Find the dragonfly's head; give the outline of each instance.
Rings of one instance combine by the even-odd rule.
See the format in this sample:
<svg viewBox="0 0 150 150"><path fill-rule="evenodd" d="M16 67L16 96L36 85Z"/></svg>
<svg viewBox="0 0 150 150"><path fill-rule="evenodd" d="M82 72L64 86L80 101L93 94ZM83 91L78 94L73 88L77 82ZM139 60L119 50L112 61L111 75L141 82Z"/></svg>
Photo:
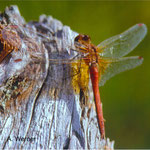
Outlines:
<svg viewBox="0 0 150 150"><path fill-rule="evenodd" d="M88 35L80 34L79 35L75 37L74 42L76 47L81 47L79 46L87 45L91 43L91 40L89 36Z"/></svg>

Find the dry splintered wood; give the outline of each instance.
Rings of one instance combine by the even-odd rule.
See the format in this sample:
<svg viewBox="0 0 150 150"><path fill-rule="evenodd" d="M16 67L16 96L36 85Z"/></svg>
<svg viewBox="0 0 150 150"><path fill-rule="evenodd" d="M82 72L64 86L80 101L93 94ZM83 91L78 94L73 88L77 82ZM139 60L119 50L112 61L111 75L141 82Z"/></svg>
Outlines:
<svg viewBox="0 0 150 150"><path fill-rule="evenodd" d="M58 64L56 65L51 63L50 59L67 59L73 57L77 53L69 50L74 47L74 39L77 35L77 33L71 30L68 26L64 26L61 22L49 16L43 15L40 16L39 21L26 23L24 19L21 15L16 5L5 8L5 12L0 14L0 19L1 23L9 24L12 29L17 31L21 40L21 47L18 51L14 51L9 55L6 58L0 65L0 118L0 149L76 149L113 149L114 145L108 138L105 140L101 140L95 111L93 107L89 108L84 104L84 100L90 98L81 91L80 94L75 94L71 84L71 78L69 78L70 69L69 64ZM5 28L3 33L6 33L7 27ZM6 41L6 37L3 37Z"/></svg>

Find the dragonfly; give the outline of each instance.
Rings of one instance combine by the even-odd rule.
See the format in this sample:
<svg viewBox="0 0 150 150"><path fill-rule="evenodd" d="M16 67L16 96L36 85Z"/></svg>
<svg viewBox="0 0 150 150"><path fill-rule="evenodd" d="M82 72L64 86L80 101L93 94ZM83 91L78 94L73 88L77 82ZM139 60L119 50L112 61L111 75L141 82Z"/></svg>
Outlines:
<svg viewBox="0 0 150 150"><path fill-rule="evenodd" d="M96 109L97 115L98 124L102 139L106 138L105 137L105 130L103 113L102 108L102 104L100 96L99 86L103 86L108 79L119 73L136 67L142 64L144 58L137 56L123 57L132 51L142 40L145 36L147 32L147 28L145 24L137 24L124 32L118 35L112 37L102 42L97 46L92 43L90 38L88 35L78 34L74 39L74 45L75 49L73 51L77 51L77 55L71 59L65 60L49 59L47 63L51 64L55 63L70 64L72 69L70 73L72 77L72 85L77 94L81 88L84 91L88 87L89 83L89 79L91 79ZM4 55L0 52L0 63L2 63L9 54L15 49L17 50L17 53L19 53L20 45L21 44L15 45L11 41L11 46L6 40L7 38L2 35L0 36L2 48L4 52L7 50L7 54ZM26 39L26 43L31 42L26 48L30 49L29 54L34 61L32 61L32 64L36 62L38 65L39 61L37 60L42 60L42 64L47 62L41 59L39 54L43 55L43 51L35 51L35 49L44 49L39 47L35 43L37 42L32 42L31 39ZM16 63L24 60L19 58L14 60ZM10 45L4 48L3 44L5 41L5 45ZM45 68L40 72L43 72L47 69ZM21 83L26 81L20 79ZM19 39L18 34L14 35ZM38 66L36 65L36 70L38 70ZM42 80L41 76L36 76L38 77ZM44 60L48 57L44 56ZM37 71L33 73L37 75ZM24 85L21 87L19 88L24 88ZM34 75L30 72L31 76ZM10 46L10 51L8 50ZM34 78L30 77L32 81L32 79ZM29 93L28 91L24 93ZM25 76L25 73L22 75ZM5 31L6 34L6 30Z"/></svg>
<svg viewBox="0 0 150 150"><path fill-rule="evenodd" d="M124 32L118 35L112 37L102 42L97 46L91 43L91 38L87 35L80 34L74 39L74 43L77 50L81 55L82 58L79 61L80 64L82 61L82 74L84 74L77 77L78 83L80 83L80 88L86 87L88 83L85 79L89 78L88 76L90 75L90 80L91 79L94 96L95 103L98 123L101 135L101 138L104 139L105 137L104 116L103 118L102 104L100 96L99 86L101 86L110 78L119 73L136 67L137 66L141 65L143 61L143 58L138 56L124 57L122 57L126 55L130 52L138 45L145 36L147 32L147 28L145 24L136 24L136 25L132 27ZM74 64L74 67L77 68L79 64ZM87 74L88 71L89 74Z"/></svg>

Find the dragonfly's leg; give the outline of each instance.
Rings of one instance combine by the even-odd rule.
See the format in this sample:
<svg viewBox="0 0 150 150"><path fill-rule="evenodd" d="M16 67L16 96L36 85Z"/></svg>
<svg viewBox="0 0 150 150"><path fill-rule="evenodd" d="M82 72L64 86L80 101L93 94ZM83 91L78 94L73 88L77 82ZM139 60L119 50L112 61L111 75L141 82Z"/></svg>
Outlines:
<svg viewBox="0 0 150 150"><path fill-rule="evenodd" d="M79 54L75 55L72 59L71 57L70 61L74 60L74 59L79 57Z"/></svg>
<svg viewBox="0 0 150 150"><path fill-rule="evenodd" d="M105 137L105 133L104 120L103 116L102 105L100 97L99 86L99 80L98 69L96 65L97 64L91 64L90 70L90 74L92 83L93 90L95 102L97 115L98 122L101 135L101 138L104 139Z"/></svg>

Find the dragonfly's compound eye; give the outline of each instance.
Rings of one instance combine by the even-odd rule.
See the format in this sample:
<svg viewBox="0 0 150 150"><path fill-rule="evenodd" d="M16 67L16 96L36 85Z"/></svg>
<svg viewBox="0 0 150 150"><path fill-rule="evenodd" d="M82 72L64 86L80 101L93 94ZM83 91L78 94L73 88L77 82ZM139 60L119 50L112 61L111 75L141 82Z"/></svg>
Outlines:
<svg viewBox="0 0 150 150"><path fill-rule="evenodd" d="M83 35L83 38L81 38L85 41L89 41L90 39L91 38L87 35Z"/></svg>
<svg viewBox="0 0 150 150"><path fill-rule="evenodd" d="M75 39L74 41L76 42L85 43L89 43L90 41L90 37L87 35L79 34Z"/></svg>

